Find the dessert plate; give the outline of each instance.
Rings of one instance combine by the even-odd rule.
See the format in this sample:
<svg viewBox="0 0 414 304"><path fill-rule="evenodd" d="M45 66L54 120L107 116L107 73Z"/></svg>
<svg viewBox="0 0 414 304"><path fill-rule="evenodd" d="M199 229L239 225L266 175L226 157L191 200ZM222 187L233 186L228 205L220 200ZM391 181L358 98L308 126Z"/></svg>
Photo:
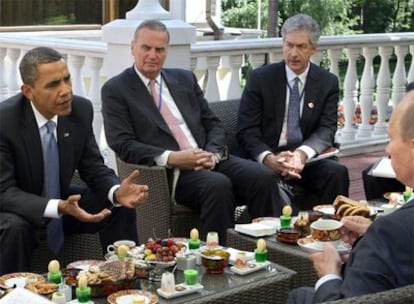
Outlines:
<svg viewBox="0 0 414 304"><path fill-rule="evenodd" d="M151 292L142 290L134 289L127 289L125 290L121 290L111 294L107 297L107 302L111 304L117 304L132 303L132 300L135 295L141 295L145 297L145 304L153 304L158 303L159 299L159 297L155 294Z"/></svg>
<svg viewBox="0 0 414 304"><path fill-rule="evenodd" d="M245 267L240 267L232 266L230 269L235 273L239 275L244 275L263 269L271 263L268 261L263 262L259 263L255 261L248 261Z"/></svg>
<svg viewBox="0 0 414 304"><path fill-rule="evenodd" d="M307 236L309 237L302 238L297 241L297 244L304 250L308 252L314 252L323 251L324 243L324 242L315 241L311 236ZM341 240L338 242L332 242L332 243L336 248L339 254L345 254L350 252L351 250L351 246Z"/></svg>
<svg viewBox="0 0 414 304"><path fill-rule="evenodd" d="M168 299L177 297L193 293L203 289L205 287L204 286L198 283L194 285L187 285L184 283L183 283L175 285L174 291L170 292L166 292L164 291L160 288L157 289L157 293L164 298Z"/></svg>
<svg viewBox="0 0 414 304"><path fill-rule="evenodd" d="M0 285L1 285L12 288L13 287L25 287L29 282L36 283L41 282L45 282L45 278L39 274L26 272L17 272L15 273L11 273L3 275L0 278Z"/></svg>
<svg viewBox="0 0 414 304"><path fill-rule="evenodd" d="M331 204L324 204L322 205L317 205L313 207L314 212L315 211L319 211L324 213L325 214L333 214L335 213L335 209L333 205Z"/></svg>
<svg viewBox="0 0 414 304"><path fill-rule="evenodd" d="M275 234L277 229L276 227L272 227L268 225L263 224L259 222L260 223L242 224L236 224L235 227L235 231L255 237L258 237L271 235Z"/></svg>
<svg viewBox="0 0 414 304"><path fill-rule="evenodd" d="M79 260L81 261L76 261L72 262L67 265L67 269L74 269L89 270L89 267L92 266L96 265L105 261L97 260Z"/></svg>

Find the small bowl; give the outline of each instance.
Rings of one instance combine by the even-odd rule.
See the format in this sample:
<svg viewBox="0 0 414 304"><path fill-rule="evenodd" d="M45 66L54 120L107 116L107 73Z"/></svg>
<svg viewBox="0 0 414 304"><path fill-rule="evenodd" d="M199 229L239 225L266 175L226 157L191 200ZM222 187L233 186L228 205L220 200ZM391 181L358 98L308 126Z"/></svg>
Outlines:
<svg viewBox="0 0 414 304"><path fill-rule="evenodd" d="M301 234L302 233L298 230L290 228L282 228L278 230L277 234L277 238L279 241L286 242L291 242L296 243L296 241L300 238Z"/></svg>
<svg viewBox="0 0 414 304"><path fill-rule="evenodd" d="M323 217L324 215L325 214L321 211L313 210L309 210L308 213L308 218L310 223L312 223L317 220Z"/></svg>
<svg viewBox="0 0 414 304"><path fill-rule="evenodd" d="M224 269L228 264L230 253L226 251L222 250L206 250L201 252L201 259L202 265L206 268L206 272L209 274L222 274L224 271Z"/></svg>
<svg viewBox="0 0 414 304"><path fill-rule="evenodd" d="M312 237L315 241L326 242L333 242L341 240L341 227L343 226L342 222L336 220L330 219L319 219L311 224L311 233Z"/></svg>

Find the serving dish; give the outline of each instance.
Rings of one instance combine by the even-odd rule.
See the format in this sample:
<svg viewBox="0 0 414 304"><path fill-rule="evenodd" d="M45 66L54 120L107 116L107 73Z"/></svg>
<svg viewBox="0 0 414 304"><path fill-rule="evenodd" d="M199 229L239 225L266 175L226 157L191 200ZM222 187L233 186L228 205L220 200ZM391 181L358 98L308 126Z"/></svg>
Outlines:
<svg viewBox="0 0 414 304"><path fill-rule="evenodd" d="M304 250L311 253L314 252L323 251L324 243L326 243L327 242L323 242L315 241L311 236L307 236L309 237L298 239L297 244ZM341 240L338 242L332 242L332 243L336 248L339 254L345 254L350 252L351 250L351 246Z"/></svg>
<svg viewBox="0 0 414 304"><path fill-rule="evenodd" d="M246 275L259 270L263 269L269 265L270 263L269 261L261 262L260 263L255 261L248 261L245 267L241 267L233 266L230 268L233 272L239 275Z"/></svg>
<svg viewBox="0 0 414 304"><path fill-rule="evenodd" d="M111 304L132 303L133 296L137 295L141 295L145 297L145 304L153 304L158 303L159 299L159 297L155 294L151 292L137 289L125 289L127 290L122 290L115 292L111 294L107 297L107 303ZM130 302L128 302L128 299L130 299Z"/></svg>
<svg viewBox="0 0 414 304"><path fill-rule="evenodd" d="M180 283L182 284L176 284L174 291L170 292L165 292L160 288L157 289L157 293L164 298L168 299L177 297L189 294L194 293L204 288L204 286L198 283L194 285L187 285L184 283Z"/></svg>

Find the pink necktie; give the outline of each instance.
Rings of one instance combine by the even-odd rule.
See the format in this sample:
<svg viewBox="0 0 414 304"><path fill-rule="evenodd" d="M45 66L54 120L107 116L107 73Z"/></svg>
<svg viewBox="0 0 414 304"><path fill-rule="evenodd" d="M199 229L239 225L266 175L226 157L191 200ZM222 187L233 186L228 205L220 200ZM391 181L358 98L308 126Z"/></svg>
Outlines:
<svg viewBox="0 0 414 304"><path fill-rule="evenodd" d="M157 95L156 83L156 79L151 79L150 82L151 93L155 103L159 109L162 116L166 122L173 135L177 142L181 150L187 149L191 148L191 146L188 141L188 140L179 125L179 121L171 112L167 104L161 100L161 94Z"/></svg>

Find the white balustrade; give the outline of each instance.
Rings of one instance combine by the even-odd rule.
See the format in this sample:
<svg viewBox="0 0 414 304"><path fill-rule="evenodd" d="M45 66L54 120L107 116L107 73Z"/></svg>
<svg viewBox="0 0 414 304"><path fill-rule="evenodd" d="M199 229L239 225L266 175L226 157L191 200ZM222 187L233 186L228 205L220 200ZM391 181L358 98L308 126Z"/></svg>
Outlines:
<svg viewBox="0 0 414 304"><path fill-rule="evenodd" d="M353 148L351 142L357 142L361 147L371 145L381 149L380 145L387 141L386 127L391 105L398 101L402 95L406 82L414 81L414 33L393 33L385 34L330 36L321 37L318 51L311 60L316 63L327 62L332 73L339 76L339 63L345 58L348 63L345 79L340 79L344 97L340 97L345 109L345 126L338 131L337 139L341 144L342 151ZM107 77L107 46L105 42L60 38L61 32L56 32L56 37L52 38L44 35L24 35L17 33L0 33L0 100L12 95L19 91L21 81L18 71L18 60L27 50L40 45L54 48L67 56L72 75L74 90L76 94L87 96L92 100L95 114L94 129L97 139L102 138L101 130L102 128L100 88ZM248 60L253 69L267 63L273 63L283 59L282 38L269 38L267 39L246 39L198 42L191 45L190 67L195 73L209 101L240 98L242 90L240 83L241 70ZM362 120L361 124L353 124L355 104L360 104ZM377 109L378 117L373 131L369 123L371 110L374 105ZM373 62L377 52L381 60L380 67L377 76L373 72ZM363 75L358 75L356 67L361 53L364 58ZM397 61L392 77L390 70L390 59L394 50ZM407 57L410 61L407 76L404 61ZM360 76L360 86L357 84Z"/></svg>

